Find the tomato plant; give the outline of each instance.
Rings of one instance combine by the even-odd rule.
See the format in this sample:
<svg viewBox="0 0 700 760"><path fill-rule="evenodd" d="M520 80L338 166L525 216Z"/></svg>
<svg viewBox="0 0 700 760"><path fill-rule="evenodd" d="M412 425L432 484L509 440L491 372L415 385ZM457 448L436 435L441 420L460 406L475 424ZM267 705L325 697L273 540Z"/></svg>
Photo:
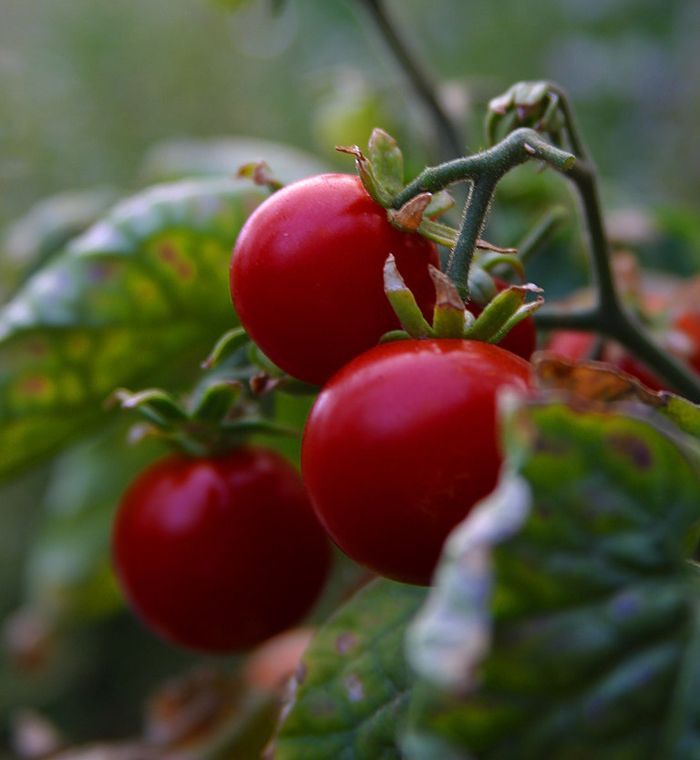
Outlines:
<svg viewBox="0 0 700 760"><path fill-rule="evenodd" d="M149 626L166 639L186 647L211 652L228 652L247 648L297 622L309 610L324 583L329 565L329 548L297 473L279 454L260 448L244 447L219 457L196 459L177 454L158 461L138 477L123 497L113 531L113 557L118 576L131 605Z"/></svg>
<svg viewBox="0 0 700 760"><path fill-rule="evenodd" d="M254 212L243 227L233 251L230 273L232 299L242 324L264 353L277 365L296 378L319 385L354 356L375 345L382 334L400 325L384 294L382 270L389 252L394 254L401 274L415 295L425 316L430 316L435 298L434 287L427 271L428 264L439 265L436 246L419 235L400 232L387 221L386 211L371 199L356 176L325 173L297 182L275 193Z"/></svg>
<svg viewBox="0 0 700 760"><path fill-rule="evenodd" d="M302 448L302 473L316 512L332 538L352 558L376 572L401 581L428 584L446 534L465 516L474 503L494 488L501 463L496 422L496 395L504 385L524 390L528 387L530 368L524 360L496 346L473 341L443 339L399 342L378 346L356 358L332 378L319 395L307 421Z"/></svg>

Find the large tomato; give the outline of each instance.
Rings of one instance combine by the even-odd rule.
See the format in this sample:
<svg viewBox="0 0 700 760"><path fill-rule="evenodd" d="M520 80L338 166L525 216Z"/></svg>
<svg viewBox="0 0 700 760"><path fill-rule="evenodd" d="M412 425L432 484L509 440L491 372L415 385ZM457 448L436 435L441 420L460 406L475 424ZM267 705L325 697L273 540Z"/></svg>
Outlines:
<svg viewBox="0 0 700 760"><path fill-rule="evenodd" d="M490 492L496 484L501 460L496 414L496 394L504 385L526 390L530 383L530 364L497 346L473 341L442 339L398 342L377 346L353 360L332 378L319 395L307 421L302 448L302 474L316 512L332 539L353 559L380 574L404 582L428 584L447 533L464 518L475 502Z"/></svg>
<svg viewBox="0 0 700 760"><path fill-rule="evenodd" d="M383 266L389 253L395 254L398 268L429 319L435 299L434 287L428 273L428 264L438 265L437 247L419 235L400 232L391 226L384 210L369 197L357 176L325 173L294 183L274 194L254 211L241 231L233 252L230 272L232 299L242 324L259 347L277 365L296 378L319 385L350 359L376 344L382 333L400 327L383 290Z"/></svg>
<svg viewBox="0 0 700 760"><path fill-rule="evenodd" d="M245 649L296 623L309 610L324 583L329 565L329 546L296 471L276 453L259 448L241 448L218 458L197 459L175 454L157 462L138 477L123 497L113 531L113 557L118 576L129 602L148 625L164 638L185 647L211 652L227 652Z"/></svg>

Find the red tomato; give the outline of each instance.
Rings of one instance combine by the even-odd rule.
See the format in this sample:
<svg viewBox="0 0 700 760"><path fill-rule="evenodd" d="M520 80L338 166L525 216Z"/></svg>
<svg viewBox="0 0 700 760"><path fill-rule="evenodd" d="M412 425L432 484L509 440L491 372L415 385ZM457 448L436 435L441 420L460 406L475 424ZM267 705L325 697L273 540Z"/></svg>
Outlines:
<svg viewBox="0 0 700 760"><path fill-rule="evenodd" d="M196 459L174 454L157 462L138 477L125 494L116 518L113 536L113 555L117 574L126 595L138 615L160 636L179 645L209 652L226 652L245 649L296 623L311 607L324 583L329 566L329 546L295 469L276 453L258 448L241 448L218 458Z"/></svg>
<svg viewBox="0 0 700 760"><path fill-rule="evenodd" d="M569 330L561 330L553 333L545 345L545 350L550 351L574 362L589 360L594 349L597 337L594 333ZM606 340L605 348L600 359L635 377L650 389L656 391L665 390L661 381L640 362L633 357L617 344Z"/></svg>
<svg viewBox="0 0 700 760"><path fill-rule="evenodd" d="M370 198L356 175L328 174L304 179L277 192L255 210L242 229L233 252L230 274L232 298L240 321L254 341L272 361L295 378L321 385L330 375L355 356L376 344L383 333L400 326L383 290L383 266L389 253L394 253L400 271L427 318L431 318L435 297L434 287L428 273L428 264L438 265L437 247L419 235L400 232L391 226L384 210Z"/></svg>
<svg viewBox="0 0 700 760"><path fill-rule="evenodd" d="M382 575L404 582L428 584L447 533L464 518L473 505L495 487L501 463L495 408L497 391L505 385L527 390L530 383L530 364L499 347L475 341L441 339L437 340L403 341L377 346L349 363L329 381L318 397L307 422L302 449L302 474L317 514L332 538L351 558Z"/></svg>
<svg viewBox="0 0 700 760"><path fill-rule="evenodd" d="M684 311L674 319L673 326L676 330L680 331L687 340L686 350L684 358L697 373L700 373L700 312L688 311Z"/></svg>

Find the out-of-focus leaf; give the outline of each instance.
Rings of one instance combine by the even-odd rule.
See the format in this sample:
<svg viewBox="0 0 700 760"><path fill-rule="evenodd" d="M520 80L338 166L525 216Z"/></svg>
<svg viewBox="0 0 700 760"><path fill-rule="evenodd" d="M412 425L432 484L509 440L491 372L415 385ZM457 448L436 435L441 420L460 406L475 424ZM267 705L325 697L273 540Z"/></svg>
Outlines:
<svg viewBox="0 0 700 760"><path fill-rule="evenodd" d="M40 522L27 559L26 572L27 597L25 603L57 619L74 624L86 618L105 615L121 607L122 598L113 578L109 547L112 521L121 496L135 475L164 450L162 444L152 439L133 445L127 445L127 424L119 424L90 439L79 443L60 455L54 463L44 499L44 517Z"/></svg>
<svg viewBox="0 0 700 760"><path fill-rule="evenodd" d="M72 238L81 233L101 216L117 199L116 189L100 187L88 190L62 193L40 201L23 216L7 228L0 242L0 246L3 281L0 288L7 287L7 280L25 276L38 267L66 244Z"/></svg>
<svg viewBox="0 0 700 760"><path fill-rule="evenodd" d="M511 411L507 425L508 471L499 488L470 514L449 538L436 585L409 634L409 658L423 679L412 702L412 724L404 745L410 758L602 759L690 758L700 756L700 710L696 696L700 683L700 585L697 566L687 558L700 515L698 462L679 432L662 420L658 426L613 409L575 410L562 403L529 404Z"/></svg>
<svg viewBox="0 0 700 760"><path fill-rule="evenodd" d="M539 386L552 392L564 392L567 396L599 404L602 409L607 405L624 403L645 408L649 412L655 410L670 420L685 433L700 440L700 407L684 398L668 392L655 392L648 389L636 378L604 362L573 362L545 351L536 353L532 359Z"/></svg>
<svg viewBox="0 0 700 760"><path fill-rule="evenodd" d="M403 655L403 637L406 625L425 596L425 589L378 579L361 590L322 627L304 656L294 702L283 723L276 741L275 760L319 760L323 758L340 757L350 760L388 760L401 757L396 741L398 723L403 717L412 680Z"/></svg>
<svg viewBox="0 0 700 760"><path fill-rule="evenodd" d="M249 137L222 137L208 140L185 139L164 141L153 146L147 154L144 162L143 173L148 182L170 181L188 177L235 176L240 166L257 161L265 161L276 178L286 184L313 174L323 173L326 169L323 163L301 150L275 142Z"/></svg>
<svg viewBox="0 0 700 760"><path fill-rule="evenodd" d="M104 415L101 403L118 386L141 387L165 382L171 390L186 384L217 337L235 323L228 290L228 264L232 245L245 218L264 196L246 183L221 179L184 182L152 188L122 203L31 278L0 314L0 479L49 454L69 438L85 431Z"/></svg>

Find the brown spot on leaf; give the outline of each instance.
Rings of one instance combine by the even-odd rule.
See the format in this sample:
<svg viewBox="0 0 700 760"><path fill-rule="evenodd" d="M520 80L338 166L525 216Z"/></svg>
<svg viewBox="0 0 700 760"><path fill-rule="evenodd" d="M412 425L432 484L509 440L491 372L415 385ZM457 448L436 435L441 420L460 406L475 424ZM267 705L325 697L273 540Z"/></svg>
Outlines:
<svg viewBox="0 0 700 760"><path fill-rule="evenodd" d="M583 400L595 405L604 405L610 403L625 401L638 401L648 406L655 407L663 406L665 402L664 395L650 391L635 378L605 363L592 361L575 363L554 354L546 352L537 352L532 359L538 386L542 389L560 391L579 400Z"/></svg>
<svg viewBox="0 0 700 760"><path fill-rule="evenodd" d="M357 637L351 632L346 632L339 635L336 640L336 649L340 655L346 654L357 645Z"/></svg>
<svg viewBox="0 0 700 760"><path fill-rule="evenodd" d="M619 453L627 457L640 469L647 469L653 464L653 458L651 452L645 442L640 439L635 435L618 433L608 436L608 443Z"/></svg>

